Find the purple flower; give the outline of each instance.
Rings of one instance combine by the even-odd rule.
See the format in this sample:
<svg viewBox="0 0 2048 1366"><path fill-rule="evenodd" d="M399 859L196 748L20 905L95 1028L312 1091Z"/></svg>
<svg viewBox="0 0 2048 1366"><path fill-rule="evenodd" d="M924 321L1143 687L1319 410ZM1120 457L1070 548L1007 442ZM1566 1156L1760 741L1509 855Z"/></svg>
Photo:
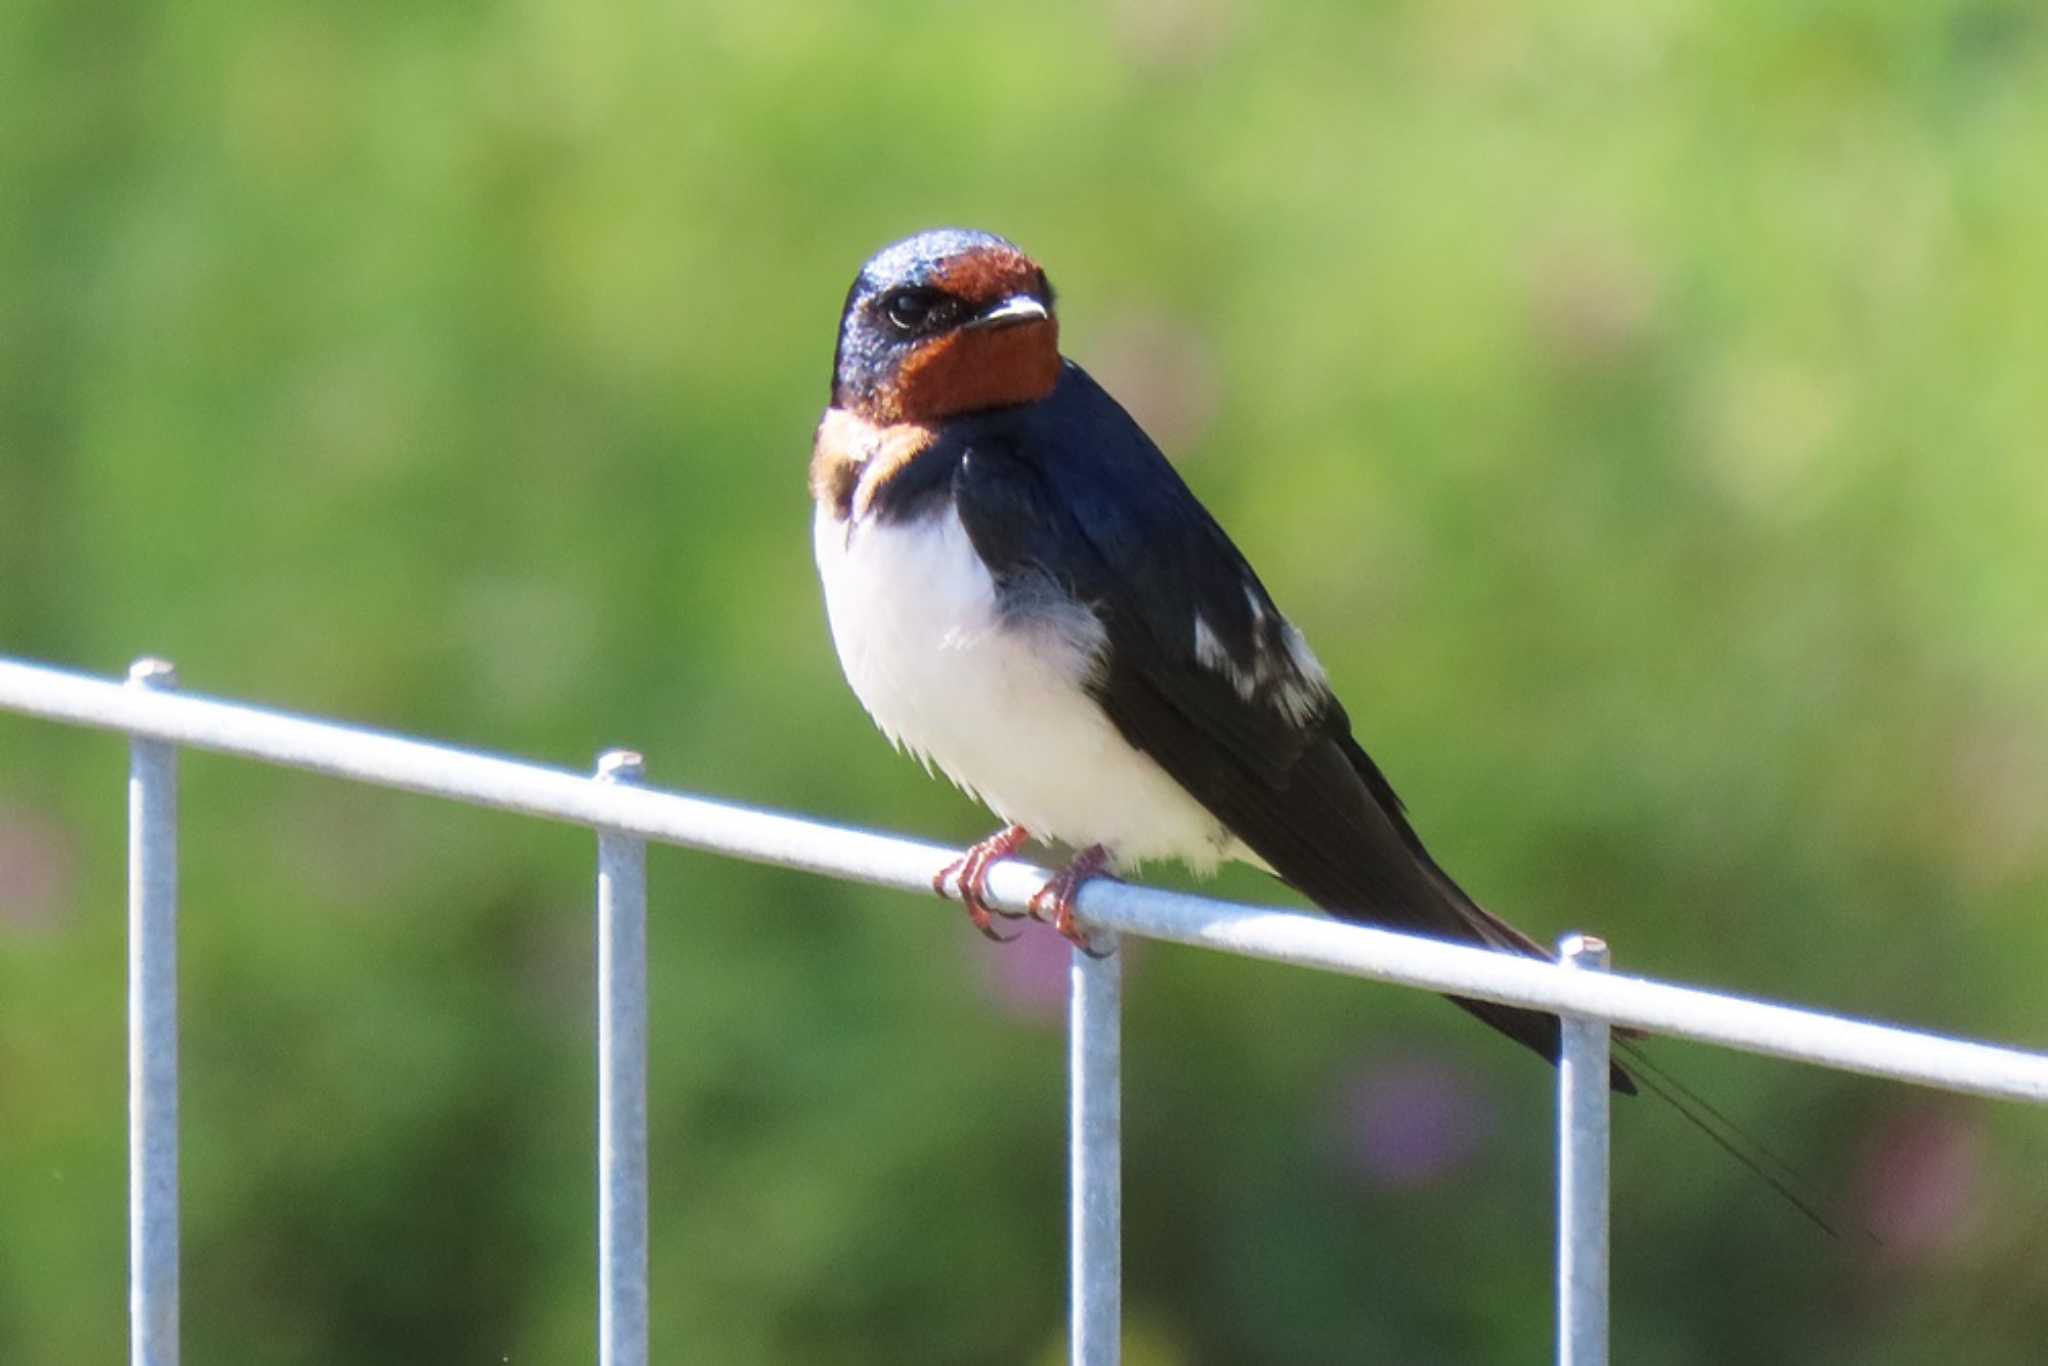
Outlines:
<svg viewBox="0 0 2048 1366"><path fill-rule="evenodd" d="M1065 1019L1071 944L1047 926L1035 921L998 920L996 924L1007 932L1020 932L1013 942L995 945L976 935L962 936L979 969L987 998L998 1011L1011 1017L1044 1024L1058 1024ZM1118 950L1129 973L1134 941L1126 939Z"/></svg>
<svg viewBox="0 0 2048 1366"><path fill-rule="evenodd" d="M1985 1169L1981 1128L1967 1114L1943 1105L1923 1103L1885 1113L1865 1138L1854 1186L1860 1220L1877 1239L1879 1260L1894 1266L1929 1261L1958 1251L1976 1226L1982 1209Z"/></svg>
<svg viewBox="0 0 2048 1366"><path fill-rule="evenodd" d="M1375 1059L1354 1067L1334 1092L1337 1144L1341 1160L1367 1184L1387 1189L1407 1189L1433 1184L1451 1176L1475 1159L1493 1129L1493 1108L1470 1072L1423 1052Z"/></svg>
<svg viewBox="0 0 2048 1366"><path fill-rule="evenodd" d="M0 807L0 925L23 931L52 929L75 910L74 843L69 831L44 817L18 808Z"/></svg>

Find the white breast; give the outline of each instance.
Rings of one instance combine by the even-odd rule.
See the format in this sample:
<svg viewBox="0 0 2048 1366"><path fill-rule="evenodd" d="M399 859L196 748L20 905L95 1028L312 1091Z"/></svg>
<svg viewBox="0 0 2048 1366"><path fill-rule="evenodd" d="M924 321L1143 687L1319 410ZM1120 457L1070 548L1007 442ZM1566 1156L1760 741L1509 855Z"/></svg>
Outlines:
<svg viewBox="0 0 2048 1366"><path fill-rule="evenodd" d="M1080 847L1102 843L1122 866L1157 857L1179 858L1204 871L1235 850L1228 832L1153 761L1127 743L1082 686L1097 662L1104 638L1101 624L1082 608L1039 614L1025 624L999 618L993 581L951 505L911 524L839 520L823 505L814 522L814 544L835 644L848 682L890 741L936 766L1002 816L1041 837Z"/></svg>

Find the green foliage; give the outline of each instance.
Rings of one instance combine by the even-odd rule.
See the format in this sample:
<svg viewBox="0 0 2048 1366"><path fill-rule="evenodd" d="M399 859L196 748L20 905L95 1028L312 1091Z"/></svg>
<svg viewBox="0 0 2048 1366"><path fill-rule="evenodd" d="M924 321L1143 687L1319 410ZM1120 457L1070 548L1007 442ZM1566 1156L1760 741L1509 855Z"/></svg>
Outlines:
<svg viewBox="0 0 2048 1366"><path fill-rule="evenodd" d="M964 841L986 817L888 752L837 679L811 576L803 470L846 281L880 242L944 221L1005 231L1042 259L1062 292L1067 350L1133 401L1299 621L1445 864L1535 934L1597 927L1629 968L2036 1044L2048 930L2048 329L2048 25L2020 2L1250 5L1208 0L990 7L849 4L173 7L24 0L0 16L0 650L111 674L145 651L176 658L188 687L579 766L609 743L645 749L657 783ZM588 836L194 755L185 767L185 1346L191 1360L290 1363L582 1360L593 1338ZM1053 1360L1062 1324L1062 1047L1029 973L934 904L676 853L654 859L655 1355L723 1363ZM1130 981L1126 1261L1134 1362L1536 1360L1548 1335L1548 1079L1517 1051L1410 995L1148 946ZM1749 1176L1648 1103L1622 1113L1616 1208L1618 1361L2032 1362L2044 1333L2040 1116L1678 1047L1664 1056L1885 1241L1814 1235ZM0 716L0 1361L112 1360L123 1336L120 744ZM1403 1123L1450 1117L1403 1149Z"/></svg>

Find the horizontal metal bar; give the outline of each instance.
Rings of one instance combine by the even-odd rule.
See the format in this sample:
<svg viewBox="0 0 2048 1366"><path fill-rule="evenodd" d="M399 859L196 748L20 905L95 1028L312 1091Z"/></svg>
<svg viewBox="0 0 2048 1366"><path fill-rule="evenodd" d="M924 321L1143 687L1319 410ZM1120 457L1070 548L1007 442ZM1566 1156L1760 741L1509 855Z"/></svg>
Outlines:
<svg viewBox="0 0 2048 1366"><path fill-rule="evenodd" d="M1792 1060L1955 1091L2039 1102L2048 1101L2048 1056L1617 974L1581 973L1540 961L1383 931L1283 909L1251 907L1098 879L1081 889L1077 908L1083 922L1110 930L1607 1022ZM598 782L584 775L186 694L159 694L48 668L0 659L0 708L358 780L879 885L929 893L934 876L958 851L678 794ZM1020 913L1050 875L1045 869L1004 861L989 876L990 904Z"/></svg>

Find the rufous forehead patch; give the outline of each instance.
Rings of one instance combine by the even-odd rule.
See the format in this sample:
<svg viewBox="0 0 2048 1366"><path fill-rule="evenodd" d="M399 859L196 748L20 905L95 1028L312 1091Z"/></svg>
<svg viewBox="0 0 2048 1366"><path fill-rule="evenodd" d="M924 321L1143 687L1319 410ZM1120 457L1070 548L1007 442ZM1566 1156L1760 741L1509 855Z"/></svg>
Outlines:
<svg viewBox="0 0 2048 1366"><path fill-rule="evenodd" d="M972 304L983 305L1018 294L1032 293L1037 290L1041 274L1039 267L1027 256L1013 248L990 246L950 258L934 271L932 279L936 286Z"/></svg>

